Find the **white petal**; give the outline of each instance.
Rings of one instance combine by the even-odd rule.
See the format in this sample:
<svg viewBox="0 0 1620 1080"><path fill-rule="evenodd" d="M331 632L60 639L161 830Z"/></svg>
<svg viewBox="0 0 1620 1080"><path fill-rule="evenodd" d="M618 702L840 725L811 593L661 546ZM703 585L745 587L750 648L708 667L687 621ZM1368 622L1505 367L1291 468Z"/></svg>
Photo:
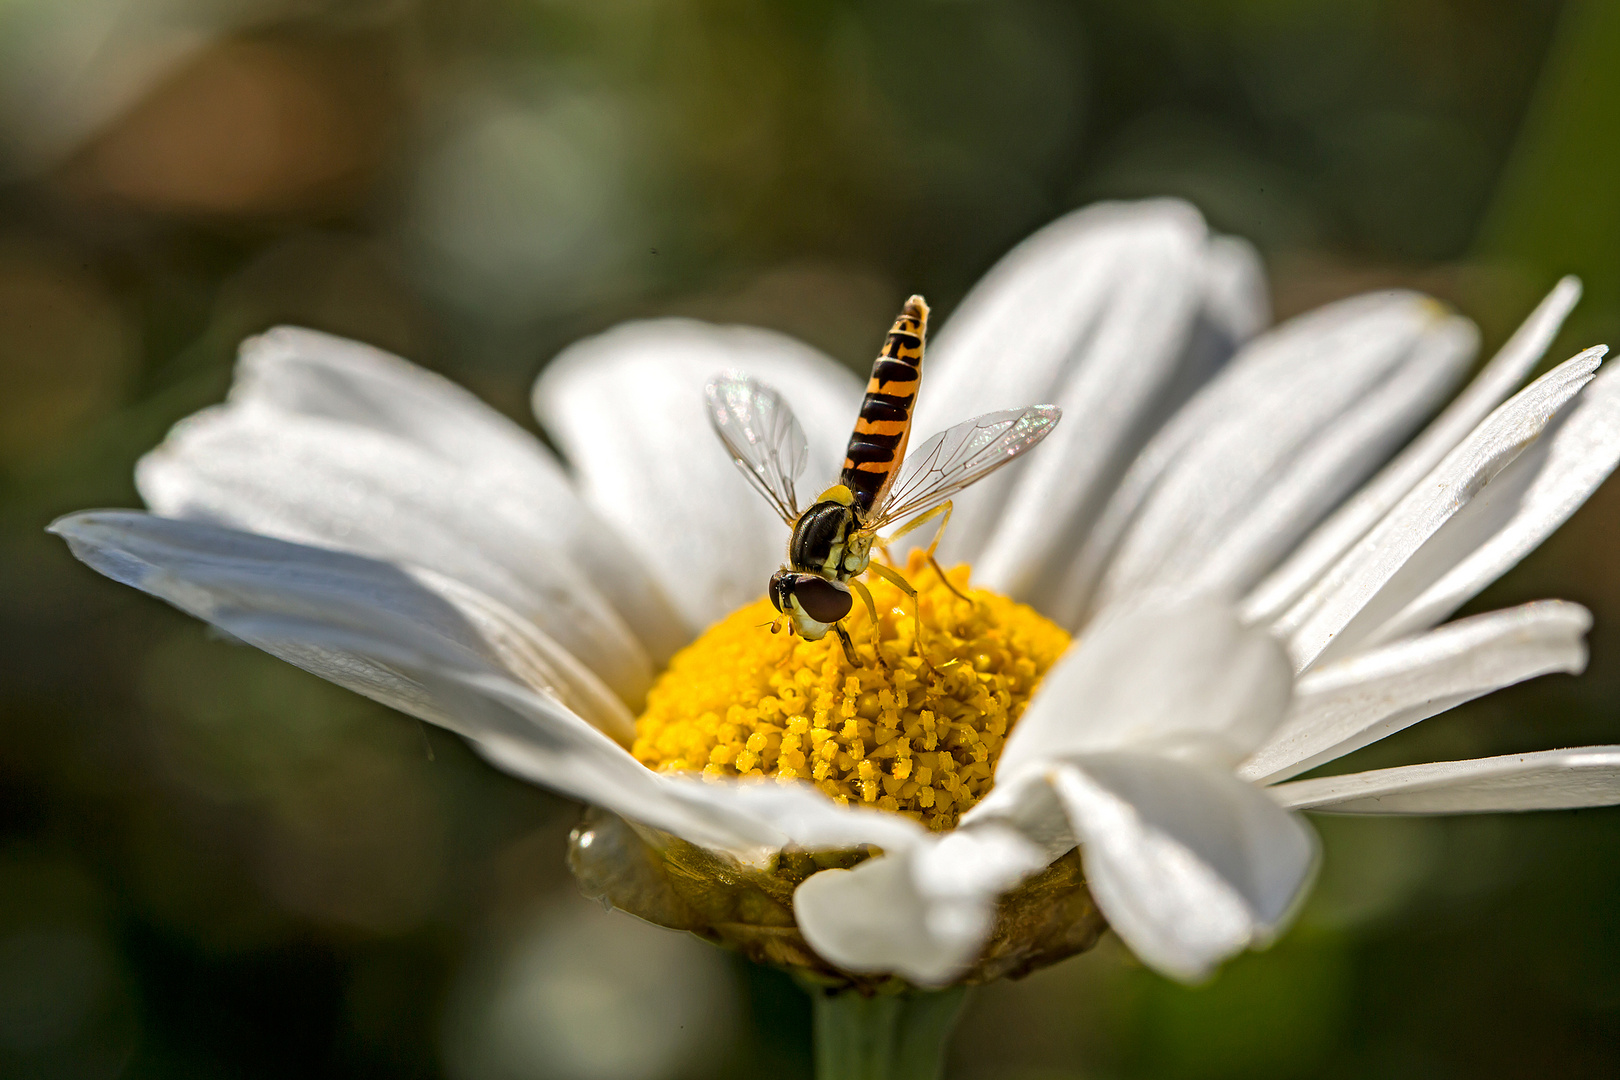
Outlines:
<svg viewBox="0 0 1620 1080"><path fill-rule="evenodd" d="M582 668L567 669L567 655L492 602L442 578L349 554L298 545L199 523L173 521L134 512L109 511L74 515L52 525L82 559L101 572L160 597L239 638L328 679L470 738L486 756L518 775L750 862L761 863L787 842L813 849L875 844L897 853L928 835L918 824L898 815L840 807L809 785L720 784L656 775L567 706L594 707L611 722L600 725L623 737L632 726L627 711Z"/></svg>
<svg viewBox="0 0 1620 1080"><path fill-rule="evenodd" d="M366 645L435 693L485 758L509 773L760 867L787 844L807 850L842 850L870 843L900 854L931 835L909 818L872 809L840 807L810 784L743 781L715 782L694 777L653 773L621 747L561 712L549 700L500 675L475 671L397 636L390 643L372 642Z"/></svg>
<svg viewBox="0 0 1620 1080"><path fill-rule="evenodd" d="M1413 558L1459 511L1481 496L1541 434L1567 403L1592 379L1602 348L1583 353L1541 377L1496 410L1356 544L1273 627L1287 639L1298 669L1305 669L1327 653L1365 642L1421 589L1456 564L1458 554L1448 542L1432 550L1437 558ZM1517 504L1509 472L1505 503ZM1403 579L1380 596L1398 575ZM1352 619L1362 625L1352 630Z"/></svg>
<svg viewBox="0 0 1620 1080"><path fill-rule="evenodd" d="M1261 257L1251 242L1235 236L1214 236L1210 239L1204 262L1204 315L1231 345L1239 345L1264 329L1271 321L1269 290Z"/></svg>
<svg viewBox="0 0 1620 1080"><path fill-rule="evenodd" d="M366 428L271 410L227 405L202 412L177 425L165 443L142 459L137 470L137 483L150 506L167 515L214 522L298 542L338 548L430 568L500 600L537 625L600 676L621 698L636 703L650 685L654 670L650 657L622 618L562 550L569 544L558 505L526 500L525 490L453 465L403 440Z"/></svg>
<svg viewBox="0 0 1620 1080"><path fill-rule="evenodd" d="M1295 454L1277 458L1278 473L1254 486L1251 501L1235 503L1219 530L1208 531L1193 545L1183 545L1174 560L1183 563L1171 572L1190 593L1238 594L1281 558L1303 532L1394 447L1414 423L1453 387L1476 349L1477 333L1467 321L1451 318L1432 327L1407 361L1380 386L1370 389L1329 425L1296 448ZM1155 588L1164 581L1163 567L1152 578ZM1172 496L1159 505L1174 503ZM1151 533L1151 525L1138 526Z"/></svg>
<svg viewBox="0 0 1620 1080"><path fill-rule="evenodd" d="M1380 463L1460 380L1476 343L1473 327L1422 296L1398 293L1369 295L1342 302L1281 326L1251 343L1213 383L1165 428L1135 464L1063 588L1064 618L1077 617L1088 600L1094 605L1152 590L1233 595L1251 585L1337 501ZM1094 599L1090 583L1100 578Z"/></svg>
<svg viewBox="0 0 1620 1080"><path fill-rule="evenodd" d="M1279 804L1291 809L1364 814L1445 814L1579 808L1620 804L1620 746L1596 746L1416 765L1287 783L1265 789Z"/></svg>
<svg viewBox="0 0 1620 1080"><path fill-rule="evenodd" d="M875 844L899 852L928 835L920 826L906 818L869 809L840 807L809 784L712 783L693 777L660 775L642 766L624 748L552 699L485 665L468 662L469 656L386 612L366 621L276 614L222 612L214 617L220 626L275 653L320 650L370 658L418 686L433 706L426 718L467 737L487 759L510 773L756 866L764 866L785 844L813 850Z"/></svg>
<svg viewBox="0 0 1620 1080"><path fill-rule="evenodd" d="M891 852L901 852L933 835L908 817L862 806L841 807L808 782L761 782L754 780L718 782L688 778L681 782L681 798L696 804L723 807L764 823L781 832L795 846L809 850L845 850L863 845L873 845Z"/></svg>
<svg viewBox="0 0 1620 1080"><path fill-rule="evenodd" d="M1279 808L1263 791L1235 780L1229 773L1156 757L1123 753L1084 756L1054 771L1052 780L1079 838L1088 886L1107 922L1145 963L1168 975L1187 981L1203 979L1218 962L1241 950L1269 943L1300 897L1315 864L1315 837L1303 822Z"/></svg>
<svg viewBox="0 0 1620 1080"><path fill-rule="evenodd" d="M1198 252L1208 236L1202 217L1190 205L1171 199L1138 203L1104 203L1075 211L1045 226L1005 255L977 284L928 343L927 372L916 413L920 431L931 432L978 413L1049 400L1070 377L1096 321L1104 315L1116 278L1137 256L1156 261L1170 252Z"/></svg>
<svg viewBox="0 0 1620 1080"><path fill-rule="evenodd" d="M1041 849L1045 863L1050 863L1074 848L1077 842L1061 802L1049 784L1047 772L1039 769L1024 769L1016 776L1009 773L998 775L994 786L983 799L961 816L958 828L971 828L996 823L1015 830L1028 841Z"/></svg>
<svg viewBox="0 0 1620 1080"><path fill-rule="evenodd" d="M588 500L638 549L695 633L761 594L784 555L788 529L738 471L709 426L703 398L704 383L723 370L740 370L779 389L800 419L812 445L807 485L814 492L833 482L860 403L860 383L852 374L808 347L772 332L671 319L627 324L570 347L549 366L534 387L536 413L572 461Z"/></svg>
<svg viewBox="0 0 1620 1080"><path fill-rule="evenodd" d="M282 326L243 341L230 400L245 407L264 407L298 415L324 418L402 438L444 459L478 470L525 477L518 483L543 487L567 483L560 466L533 436L464 389L438 375L369 345L310 330Z"/></svg>
<svg viewBox="0 0 1620 1080"><path fill-rule="evenodd" d="M1258 746L1285 715L1293 682L1286 657L1270 634L1241 626L1231 608L1208 600L1172 607L1134 607L1101 617L1047 675L1009 738L997 767L997 777L1010 780L1026 770L1044 768L1051 759L1072 754L1117 750L1159 751L1191 754L1232 768Z"/></svg>
<svg viewBox="0 0 1620 1080"><path fill-rule="evenodd" d="M486 758L515 775L755 865L763 865L790 838L761 818L704 791L700 781L662 776L645 768L620 746L552 700L498 673L467 666L461 656L439 650L434 643L410 634L410 628L381 619L369 626L338 626L322 621L271 615L223 619L224 625L276 653L286 646L338 651L373 657L411 681L430 697L439 715L424 717L467 737ZM823 797L830 814L841 810Z"/></svg>
<svg viewBox="0 0 1620 1080"><path fill-rule="evenodd" d="M687 637L684 626L655 581L622 541L584 505L552 453L534 436L451 381L370 346L310 330L282 326L243 342L229 401L245 409L324 419L402 440L461 471L470 483L501 493L501 502L525 508L543 523L546 537L607 600L645 643L655 663L662 663ZM161 513L178 517L180 509L153 505ZM332 546L345 547L342 535L326 538Z"/></svg>
<svg viewBox="0 0 1620 1080"><path fill-rule="evenodd" d="M893 972L921 986L946 985L975 960L993 929L997 897L1047 864L1042 852L1010 829L993 825L962 829L862 863L851 870L825 870L810 877L794 892L795 917L807 941L819 955L846 970L857 972Z"/></svg>
<svg viewBox="0 0 1620 1080"><path fill-rule="evenodd" d="M1425 634L1316 668L1300 679L1289 718L1238 771L1239 778L1255 782L1276 782L1303 773L1473 698L1530 678L1553 672L1580 673L1588 658L1583 636L1591 626L1591 614L1578 605L1557 601L1543 601L1460 620Z"/></svg>
<svg viewBox="0 0 1620 1080"><path fill-rule="evenodd" d="M273 644L250 637L241 624L255 618L298 619L348 630L394 624L475 669L499 672L551 696L618 739L633 737L633 720L626 708L603 684L546 635L491 598L434 573L195 522L174 521L130 510L77 513L52 524L78 557L102 573L165 600L303 668L384 703L437 723L450 722L424 689L372 657L283 639Z"/></svg>
<svg viewBox="0 0 1620 1080"><path fill-rule="evenodd" d="M1539 441L1500 473L1429 540L1340 639L1349 640L1364 626L1368 628L1362 643L1380 643L1432 626L1451 614L1533 550L1576 511L1620 463L1620 370L1602 372L1550 426ZM1395 615L1373 628L1374 612L1402 597L1410 597Z"/></svg>
<svg viewBox="0 0 1620 1080"><path fill-rule="evenodd" d="M1202 220L1182 203L1095 206L1049 226L1009 255L952 317L929 360L917 418L918 433L928 433L989 409L1045 402L1060 405L1067 417L1035 455L958 498L945 556L971 558L982 583L1011 595L1039 597L1041 575L1057 551L1070 552L1140 438L1145 414L1173 382L1189 351L1205 287L1206 232Z"/></svg>
<svg viewBox="0 0 1620 1080"><path fill-rule="evenodd" d="M1247 621L1260 622L1275 619L1315 581L1331 564L1404 496L1499 404L1520 386L1552 341L1582 292L1578 279L1565 276L1463 392L1395 459L1315 530L1294 553L1247 596L1243 611Z"/></svg>

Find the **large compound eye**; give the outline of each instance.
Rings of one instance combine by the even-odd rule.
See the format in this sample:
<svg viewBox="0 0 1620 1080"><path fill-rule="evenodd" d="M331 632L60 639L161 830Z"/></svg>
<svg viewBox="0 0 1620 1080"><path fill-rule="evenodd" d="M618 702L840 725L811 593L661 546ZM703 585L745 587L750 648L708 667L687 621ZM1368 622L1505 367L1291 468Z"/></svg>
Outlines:
<svg viewBox="0 0 1620 1080"><path fill-rule="evenodd" d="M850 592L825 579L811 575L800 575L794 585L793 594L806 614L819 623L835 623L851 611L853 600Z"/></svg>

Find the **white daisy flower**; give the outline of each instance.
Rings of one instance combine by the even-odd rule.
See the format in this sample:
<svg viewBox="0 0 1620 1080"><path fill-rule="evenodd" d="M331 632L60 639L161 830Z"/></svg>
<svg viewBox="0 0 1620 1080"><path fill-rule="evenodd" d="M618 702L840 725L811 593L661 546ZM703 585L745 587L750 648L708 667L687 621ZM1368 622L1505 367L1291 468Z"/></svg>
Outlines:
<svg viewBox="0 0 1620 1080"><path fill-rule="evenodd" d="M926 637L914 641L910 601L880 591L879 627L855 607L850 632L868 657L876 632L889 660L851 671L835 643L772 637L761 592L780 562L788 530L738 473L708 426L702 388L718 372L738 368L781 390L809 436L811 481L833 478L862 390L848 370L780 334L680 320L632 322L569 348L538 380L534 408L567 461L448 381L366 346L288 327L245 342L230 400L184 421L136 469L150 513L93 510L54 523L81 560L290 662L465 737L500 768L610 811L577 835L573 861L587 887L643 915L835 976L938 986L1026 969L1089 946L1105 920L1149 966L1188 981L1278 933L1310 879L1318 847L1302 811L1452 814L1620 803L1620 746L1559 750L1295 781L1290 778L1471 698L1540 674L1583 669L1588 612L1556 600L1444 622L1564 521L1620 461L1620 385L1590 349L1519 390L1579 294L1566 279L1451 404L1478 344L1473 325L1423 296L1394 290L1342 301L1269 330L1259 261L1244 242L1211 235L1191 207L1163 202L1101 205L1066 216L1016 248L967 298L929 348L916 428L923 435L984 411L1052 401L1065 417L1043 447L960 497L940 557L971 567L973 602L959 601L914 558Z"/></svg>

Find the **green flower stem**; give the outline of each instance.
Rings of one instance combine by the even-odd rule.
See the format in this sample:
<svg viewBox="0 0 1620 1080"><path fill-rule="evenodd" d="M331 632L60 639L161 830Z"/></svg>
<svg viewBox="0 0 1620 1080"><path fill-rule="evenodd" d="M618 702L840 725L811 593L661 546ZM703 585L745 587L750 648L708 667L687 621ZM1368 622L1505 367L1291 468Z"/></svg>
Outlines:
<svg viewBox="0 0 1620 1080"><path fill-rule="evenodd" d="M853 990L834 992L813 989L816 1080L941 1080L946 1046L964 1003L967 987L960 986L936 992L914 991L865 995Z"/></svg>

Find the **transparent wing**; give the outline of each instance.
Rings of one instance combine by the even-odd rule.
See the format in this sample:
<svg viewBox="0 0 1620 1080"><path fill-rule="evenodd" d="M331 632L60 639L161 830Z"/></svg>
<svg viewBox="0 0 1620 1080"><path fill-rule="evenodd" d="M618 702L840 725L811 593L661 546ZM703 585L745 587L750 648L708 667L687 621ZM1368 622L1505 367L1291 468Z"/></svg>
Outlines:
<svg viewBox="0 0 1620 1080"><path fill-rule="evenodd" d="M711 380L704 388L711 424L741 472L791 526L800 516L794 484L808 463L808 439L787 403L775 389L746 375L728 372Z"/></svg>
<svg viewBox="0 0 1620 1080"><path fill-rule="evenodd" d="M1061 417L1061 409L1052 405L1037 405L1024 408L988 413L956 425L929 438L907 455L899 476L867 529L875 531L893 523L911 519L936 507L960 491L1036 446L1052 429Z"/></svg>

